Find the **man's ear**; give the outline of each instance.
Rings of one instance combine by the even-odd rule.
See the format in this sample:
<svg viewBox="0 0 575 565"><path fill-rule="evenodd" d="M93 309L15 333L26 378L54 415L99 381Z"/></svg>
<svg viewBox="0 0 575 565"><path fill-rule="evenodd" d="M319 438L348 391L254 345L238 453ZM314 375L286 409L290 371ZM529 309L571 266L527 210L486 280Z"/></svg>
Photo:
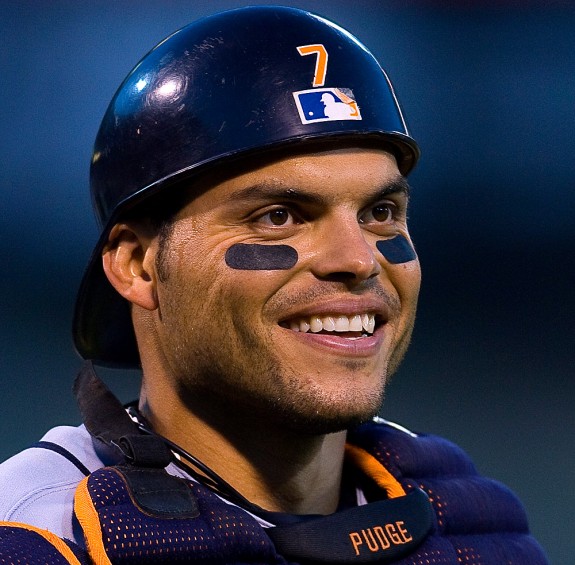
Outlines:
<svg viewBox="0 0 575 565"><path fill-rule="evenodd" d="M151 245L152 239L143 230L125 223L115 224L110 233L109 239L102 255L104 272L112 285L122 296L132 303L148 310L153 310L158 308L153 255L155 251Z"/></svg>

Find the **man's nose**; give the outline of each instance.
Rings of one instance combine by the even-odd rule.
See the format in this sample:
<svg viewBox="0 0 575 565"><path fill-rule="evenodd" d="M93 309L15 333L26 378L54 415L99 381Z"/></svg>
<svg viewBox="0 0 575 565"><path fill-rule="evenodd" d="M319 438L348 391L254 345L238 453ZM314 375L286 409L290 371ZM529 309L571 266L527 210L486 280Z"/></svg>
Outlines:
<svg viewBox="0 0 575 565"><path fill-rule="evenodd" d="M381 274L382 267L377 258L375 244L372 245L366 237L368 235L354 216L353 218L334 220L327 222L319 232L315 244L315 252L312 270L317 278L360 282Z"/></svg>

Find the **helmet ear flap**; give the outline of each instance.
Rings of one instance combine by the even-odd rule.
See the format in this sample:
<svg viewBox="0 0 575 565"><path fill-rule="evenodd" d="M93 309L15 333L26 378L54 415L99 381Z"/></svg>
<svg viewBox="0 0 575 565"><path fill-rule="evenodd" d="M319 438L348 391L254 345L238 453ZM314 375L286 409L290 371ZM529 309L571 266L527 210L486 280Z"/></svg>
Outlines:
<svg viewBox="0 0 575 565"><path fill-rule="evenodd" d="M132 326L123 300L108 282L101 265L101 253L108 240L107 234L129 209L135 214L139 205L156 195L162 198L176 194L184 185L189 196L190 182L199 175L251 157L264 155L277 149L300 152L315 143L345 143L349 145L370 143L393 151L401 173L407 175L419 159L419 148L410 136L390 81L374 57L356 38L332 22L300 9L271 6L257 6L228 11L199 20L177 31L149 52L123 81L105 113L95 143L91 169L92 202L103 231L82 282L77 301L74 324L74 340L81 356L109 366L137 366L139 362Z"/></svg>

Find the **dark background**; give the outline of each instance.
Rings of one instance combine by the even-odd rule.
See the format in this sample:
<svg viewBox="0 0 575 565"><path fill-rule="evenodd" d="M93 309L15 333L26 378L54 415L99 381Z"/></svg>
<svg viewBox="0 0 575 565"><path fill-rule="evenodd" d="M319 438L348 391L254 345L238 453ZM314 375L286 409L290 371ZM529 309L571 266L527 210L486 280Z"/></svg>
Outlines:
<svg viewBox="0 0 575 565"><path fill-rule="evenodd" d="M382 414L410 428L449 436L471 453L481 471L510 485L526 504L534 532L556 565L573 564L575 502L573 340L575 267L573 263L575 84L575 8L568 2L514 2L348 1L282 2L316 11L351 29L373 51L392 78L413 133L422 145L423 159L410 180L415 189L410 223L425 274L418 321L411 352L391 386ZM139 58L162 38L197 17L243 3L230 1L91 1L0 1L0 264L3 270L0 280L0 460L38 439L49 426L79 422L69 388L80 362L72 347L69 329L75 291L97 235L87 189L91 146L102 115L117 86ZM106 372L106 380L125 401L136 395L138 375Z"/></svg>

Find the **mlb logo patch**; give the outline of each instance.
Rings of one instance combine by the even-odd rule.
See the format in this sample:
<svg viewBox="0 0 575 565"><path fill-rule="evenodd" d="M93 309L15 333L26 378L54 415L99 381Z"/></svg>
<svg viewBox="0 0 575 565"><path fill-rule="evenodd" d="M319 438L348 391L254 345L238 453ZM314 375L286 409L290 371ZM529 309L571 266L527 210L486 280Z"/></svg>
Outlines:
<svg viewBox="0 0 575 565"><path fill-rule="evenodd" d="M303 124L324 121L349 120L362 120L358 105L353 97L352 91L348 89L326 88L313 89L295 92L293 94L300 117Z"/></svg>

